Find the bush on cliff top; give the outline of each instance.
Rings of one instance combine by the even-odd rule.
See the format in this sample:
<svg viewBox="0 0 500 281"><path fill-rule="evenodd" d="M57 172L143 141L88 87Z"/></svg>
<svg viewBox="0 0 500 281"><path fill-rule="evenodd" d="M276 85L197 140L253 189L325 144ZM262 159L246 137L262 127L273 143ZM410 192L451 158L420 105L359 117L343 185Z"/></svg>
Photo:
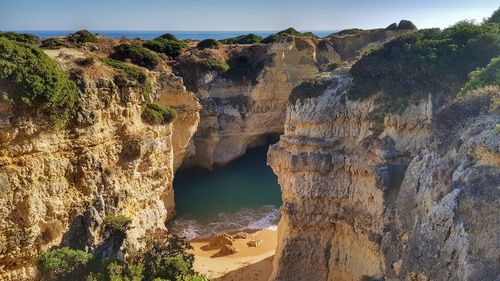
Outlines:
<svg viewBox="0 0 500 281"><path fill-rule="evenodd" d="M179 41L175 40L166 39L158 38L160 39L156 39L143 43L144 47L156 52L165 54L166 55L170 58L174 59L179 56L182 52L187 46L184 42Z"/></svg>
<svg viewBox="0 0 500 281"><path fill-rule="evenodd" d="M0 32L0 37L3 37L17 42L29 44L34 45L38 45L42 42L38 36L31 34L22 33L10 32Z"/></svg>
<svg viewBox="0 0 500 281"><path fill-rule="evenodd" d="M212 48L216 48L221 45L217 40L213 39L205 39L197 44L197 48L202 50L205 49Z"/></svg>
<svg viewBox="0 0 500 281"><path fill-rule="evenodd" d="M472 90L484 87L489 85L500 86L500 57L494 59L485 67L477 70L473 72L469 75L469 80L461 90L460 94L464 94Z"/></svg>
<svg viewBox="0 0 500 281"><path fill-rule="evenodd" d="M55 62L51 59L40 49L31 45L20 43L10 40L4 38L0 38L0 90L16 103L30 106L51 114L55 121L65 121L73 111L76 105L78 98L77 88L74 82L69 79L67 75L60 70Z"/></svg>
<svg viewBox="0 0 500 281"><path fill-rule="evenodd" d="M160 63L160 59L155 53L139 44L122 44L114 48L114 53L110 57L113 59L122 61L129 60L134 64L150 69L154 69Z"/></svg>
<svg viewBox="0 0 500 281"><path fill-rule="evenodd" d="M102 61L109 66L122 71L125 76L129 79L136 81L142 85L142 94L147 102L150 98L151 89L151 85L145 72L141 69L137 67L127 64L123 62L108 58L107 58Z"/></svg>
<svg viewBox="0 0 500 281"><path fill-rule="evenodd" d="M303 33L299 32L293 28L289 28L287 29L271 35L262 40L261 43L267 44L272 43L278 39L286 37L294 36L297 37L317 37L311 32L307 32Z"/></svg>
<svg viewBox="0 0 500 281"><path fill-rule="evenodd" d="M220 43L225 44L253 44L261 42L263 38L260 36L253 34L249 34L245 35L242 35L235 37L222 40L219 41Z"/></svg>
<svg viewBox="0 0 500 281"><path fill-rule="evenodd" d="M492 16L488 18L486 22L491 23L499 23L500 25L500 6L492 15Z"/></svg>
<svg viewBox="0 0 500 281"><path fill-rule="evenodd" d="M468 79L468 74L479 67L484 67L494 57L500 55L500 24L489 24L477 25L467 22L461 22L442 31L438 29L429 29L416 31L402 36L387 43L380 49L363 56L351 69L353 77L353 86L348 98L355 99L365 98L380 91L391 97L407 97L411 95L418 98L425 96L429 93L455 95Z"/></svg>
<svg viewBox="0 0 500 281"><path fill-rule="evenodd" d="M176 115L176 111L174 109L167 107L154 103L147 103L143 108L142 118L148 123L152 125L163 125L171 123L175 119Z"/></svg>
<svg viewBox="0 0 500 281"><path fill-rule="evenodd" d="M69 35L66 38L69 42L77 44L90 43L95 43L99 42L99 39L93 34L87 30L81 30L77 32Z"/></svg>
<svg viewBox="0 0 500 281"><path fill-rule="evenodd" d="M211 59L205 59L200 62L200 64L205 70L212 71L225 72L229 70L229 65L224 61L219 59L213 58L209 58Z"/></svg>
<svg viewBox="0 0 500 281"><path fill-rule="evenodd" d="M298 100L302 103L307 99L308 99L320 96L327 90L331 83L330 81L326 80L309 80L300 84L293 89L289 97L289 103L296 104Z"/></svg>

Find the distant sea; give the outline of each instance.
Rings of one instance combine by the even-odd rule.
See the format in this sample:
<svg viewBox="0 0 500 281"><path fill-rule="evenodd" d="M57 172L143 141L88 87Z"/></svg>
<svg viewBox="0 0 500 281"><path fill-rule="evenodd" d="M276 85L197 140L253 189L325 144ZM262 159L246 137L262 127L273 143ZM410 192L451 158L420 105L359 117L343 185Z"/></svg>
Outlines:
<svg viewBox="0 0 500 281"><path fill-rule="evenodd" d="M179 39L184 40L188 39L195 40L213 39L220 40L235 37L241 35L252 33L264 37L266 37L278 31L123 31L101 30L90 31L99 34L109 38L125 38L132 39L139 38L147 40L158 37L166 33L170 33L174 35ZM28 33L36 35L43 39L52 37L63 36L76 32L71 30L57 30L51 31L29 30L25 30L23 31L15 31L22 33ZM328 31L321 30L323 31L310 31L318 36L325 37L337 31L334 30Z"/></svg>

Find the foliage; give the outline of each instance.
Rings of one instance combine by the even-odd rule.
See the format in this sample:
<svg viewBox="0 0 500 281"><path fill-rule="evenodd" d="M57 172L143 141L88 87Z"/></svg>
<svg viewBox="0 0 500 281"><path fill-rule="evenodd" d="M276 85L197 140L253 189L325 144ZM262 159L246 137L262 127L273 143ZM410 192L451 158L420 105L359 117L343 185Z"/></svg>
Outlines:
<svg viewBox="0 0 500 281"><path fill-rule="evenodd" d="M184 42L175 40L159 38L160 39L155 39L144 43L143 46L153 51L164 54L171 58L175 58L178 57L187 46Z"/></svg>
<svg viewBox="0 0 500 281"><path fill-rule="evenodd" d="M157 39L164 39L174 41L179 41L173 34L167 33L165 34L164 34L156 38Z"/></svg>
<svg viewBox="0 0 500 281"><path fill-rule="evenodd" d="M225 44L253 44L261 42L263 38L260 36L253 34L249 34L245 35L241 35L236 37L225 39L220 41L220 43Z"/></svg>
<svg viewBox="0 0 500 281"><path fill-rule="evenodd" d="M0 32L0 38L3 37L20 43L24 43L34 45L39 45L41 41L39 37L35 35L31 34L22 33L10 32Z"/></svg>
<svg viewBox="0 0 500 281"><path fill-rule="evenodd" d="M393 23L391 24L385 28L387 29L385 30L396 30L398 29L398 25L397 23Z"/></svg>
<svg viewBox="0 0 500 281"><path fill-rule="evenodd" d="M144 275L147 280L152 280L156 278L162 278L168 280L185 280L183 278L194 274L192 268L194 260L194 255L187 253L187 250L192 249L191 245L178 236L157 230L149 233L146 237L144 243L146 246L142 253L144 265Z"/></svg>
<svg viewBox="0 0 500 281"><path fill-rule="evenodd" d="M348 98L355 99L366 98L380 91L392 97L406 97L412 95L418 98L426 95L431 92L437 94L442 93L450 95L456 94L462 85L466 82L468 73L477 68L485 66L492 58L500 54L500 25L494 24L477 25L467 22L461 22L442 31L435 29L420 30L402 36L384 45L381 49L373 51L363 56L351 69L354 85Z"/></svg>
<svg viewBox="0 0 500 281"><path fill-rule="evenodd" d="M59 49L63 47L68 47L69 45L65 40L58 38L50 38L42 41L41 47L43 48L52 49Z"/></svg>
<svg viewBox="0 0 500 281"><path fill-rule="evenodd" d="M293 89L289 97L289 103L296 104L299 100L302 104L306 98L308 99L320 96L327 90L330 85L330 82L326 80L309 80L302 83Z"/></svg>
<svg viewBox="0 0 500 281"><path fill-rule="evenodd" d="M225 72L229 70L229 65L224 61L219 59L213 58L209 58L211 59L205 59L200 62L201 67L208 71L215 70L213 71Z"/></svg>
<svg viewBox="0 0 500 281"><path fill-rule="evenodd" d="M313 33L309 32L307 32L303 33L299 32L293 28L289 28L287 29L271 35L262 40L261 43L268 44L273 42L281 38L293 36L298 37L316 37Z"/></svg>
<svg viewBox="0 0 500 281"><path fill-rule="evenodd" d="M355 28L350 28L352 29L348 29L342 30L340 31L335 33L335 35L343 36L346 35L355 35L363 33L364 31L363 29Z"/></svg>
<svg viewBox="0 0 500 281"><path fill-rule="evenodd" d="M92 43L96 43L100 40L93 34L87 30L81 30L77 32L69 35L68 35L66 39L70 42L76 44Z"/></svg>
<svg viewBox="0 0 500 281"><path fill-rule="evenodd" d="M137 67L132 66L117 60L107 58L102 61L107 65L120 70L125 74L128 79L134 80L141 84L143 88L142 94L147 102L150 98L151 86L147 76L144 71Z"/></svg>
<svg viewBox="0 0 500 281"><path fill-rule="evenodd" d="M221 45L217 40L213 39L206 39L198 43L197 48L202 50L203 49L212 48L216 48Z"/></svg>
<svg viewBox="0 0 500 281"><path fill-rule="evenodd" d="M417 28L411 21L407 20L401 20L398 25L398 29L407 30L416 30Z"/></svg>
<svg viewBox="0 0 500 281"><path fill-rule="evenodd" d="M129 224L131 223L131 219L129 217L122 215L107 215L103 220L105 225L113 230L120 232L125 232L128 228Z"/></svg>
<svg viewBox="0 0 500 281"><path fill-rule="evenodd" d="M71 249L67 247L63 247L63 248L52 250L47 251L41 254L38 259L38 266L40 270L45 277L49 279L57 279L69 276L74 273L83 269L92 259L92 255L80 250Z"/></svg>
<svg viewBox="0 0 500 281"><path fill-rule="evenodd" d="M469 80L461 90L461 94L465 94L465 93L475 89L481 88L488 85L493 85L500 86L500 57L495 58L485 67L472 72L469 76Z"/></svg>
<svg viewBox="0 0 500 281"><path fill-rule="evenodd" d="M122 44L114 48L114 53L109 57L116 60L124 61L129 60L134 64L150 69L154 69L160 62L158 57L155 53L139 44Z"/></svg>
<svg viewBox="0 0 500 281"><path fill-rule="evenodd" d="M171 123L175 119L176 115L176 111L174 109L167 107L154 103L147 103L143 108L142 118L150 124L155 125L163 125Z"/></svg>
<svg viewBox="0 0 500 281"><path fill-rule="evenodd" d="M492 16L488 18L486 22L491 23L499 23L500 25L500 7L491 15Z"/></svg>
<svg viewBox="0 0 500 281"><path fill-rule="evenodd" d="M74 82L58 68L56 63L51 59L40 49L31 45L20 43L3 38L0 38L0 83L2 90L6 92L8 97L18 104L22 104L37 108L49 113L55 122L60 123L65 121L73 111L76 105L78 98L77 88Z"/></svg>
<svg viewBox="0 0 500 281"><path fill-rule="evenodd" d="M83 58L79 58L75 60L75 63L79 65L79 66L86 67L93 65L95 62L95 58L93 57L85 57Z"/></svg>

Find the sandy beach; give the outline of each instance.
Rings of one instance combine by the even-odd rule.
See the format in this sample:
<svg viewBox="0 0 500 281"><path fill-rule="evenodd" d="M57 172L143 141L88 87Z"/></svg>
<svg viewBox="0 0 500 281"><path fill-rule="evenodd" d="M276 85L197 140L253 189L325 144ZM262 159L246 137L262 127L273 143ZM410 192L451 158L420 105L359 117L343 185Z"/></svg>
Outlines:
<svg viewBox="0 0 500 281"><path fill-rule="evenodd" d="M272 262L277 244L277 231L264 229L256 231L247 231L250 235L248 239L237 239L232 243L238 252L232 255L217 257L218 249L207 249L208 245L209 239L197 239L190 241L194 248L195 259L194 268L197 271L206 275L214 281L267 281L272 271ZM258 247L248 247L247 242L251 240L262 240L262 244Z"/></svg>

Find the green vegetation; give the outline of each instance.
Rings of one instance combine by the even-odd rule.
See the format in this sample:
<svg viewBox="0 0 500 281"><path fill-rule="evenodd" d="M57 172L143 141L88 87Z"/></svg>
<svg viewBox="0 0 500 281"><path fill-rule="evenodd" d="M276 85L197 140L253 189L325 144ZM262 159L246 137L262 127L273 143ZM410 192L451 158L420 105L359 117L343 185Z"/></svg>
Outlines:
<svg viewBox="0 0 500 281"><path fill-rule="evenodd" d="M413 96L419 99L429 93L455 95L466 81L469 73L479 67L483 67L494 57L500 55L500 25L496 24L477 25L467 22L461 22L442 31L435 29L419 30L400 37L386 44L380 49L364 55L351 69L354 85L348 98L355 99L366 98L380 91L394 98Z"/></svg>
<svg viewBox="0 0 500 281"><path fill-rule="evenodd" d="M0 38L6 38L17 42L29 44L34 45L38 45L42 42L38 36L31 34L22 33L10 32L0 32Z"/></svg>
<svg viewBox="0 0 500 281"><path fill-rule="evenodd" d="M311 32L307 32L303 33L299 32L293 28L289 28L287 29L271 35L262 40L261 43L268 44L273 42L281 38L293 36L298 37L317 37Z"/></svg>
<svg viewBox="0 0 500 281"><path fill-rule="evenodd" d="M128 228L129 224L131 223L131 219L126 216L120 215L107 215L104 219L103 221L106 226L115 231L122 232L124 233Z"/></svg>
<svg viewBox="0 0 500 281"><path fill-rule="evenodd" d="M187 46L184 42L175 40L159 38L146 42L142 45L146 48L159 53L162 53L173 59L179 56L182 52Z"/></svg>
<svg viewBox="0 0 500 281"><path fill-rule="evenodd" d="M298 100L302 104L304 100L320 96L327 90L331 83L327 80L323 79L324 80L309 80L302 83L293 89L289 97L289 102L292 104L296 104Z"/></svg>
<svg viewBox="0 0 500 281"><path fill-rule="evenodd" d="M355 28L350 28L352 29L348 29L342 30L340 31L335 33L335 35L343 36L346 35L355 35L363 33L364 31L363 29Z"/></svg>
<svg viewBox="0 0 500 281"><path fill-rule="evenodd" d="M115 260L105 260L99 256L68 248L50 250L42 254L38 260L38 266L42 274L42 280L122 281L156 281L160 280L183 281L208 281L208 278L193 271L194 256L186 251L192 249L191 245L181 238L161 230L147 232L144 242L145 248L130 257L125 261Z"/></svg>
<svg viewBox="0 0 500 281"><path fill-rule="evenodd" d="M70 45L65 40L58 38L50 38L42 41L41 47L43 48L50 49L59 49L63 47L69 47Z"/></svg>
<svg viewBox="0 0 500 281"><path fill-rule="evenodd" d="M86 57L84 58L79 58L75 60L75 63L79 65L79 66L86 67L93 65L95 62L95 58L93 57Z"/></svg>
<svg viewBox="0 0 500 281"><path fill-rule="evenodd" d="M139 44L121 44L115 48L114 53L110 57L115 60L124 61L128 60L134 64L151 69L149 70L156 68L160 61L159 57L155 53Z"/></svg>
<svg viewBox="0 0 500 281"><path fill-rule="evenodd" d="M41 110L50 115L53 121L58 125L64 124L72 113L76 106L78 99L78 93L75 83L69 79L67 75L60 70L55 62L51 59L40 49L31 45L20 43L4 38L0 38L0 93L4 91L4 96L12 100L19 105L25 105Z"/></svg>
<svg viewBox="0 0 500 281"><path fill-rule="evenodd" d="M71 275L81 271L93 259L92 255L83 251L71 249L67 247L48 251L39 256L38 261L38 266L43 276L49 280L62 280L65 278L69 278Z"/></svg>
<svg viewBox="0 0 500 281"><path fill-rule="evenodd" d="M151 89L151 85L149 81L147 76L144 71L137 67L129 65L123 62L108 58L107 58L102 61L109 66L113 67L113 68L121 70L125 76L129 79L136 81L143 86L142 94L147 102L150 98Z"/></svg>
<svg viewBox="0 0 500 281"><path fill-rule="evenodd" d="M143 108L142 118L150 124L155 125L162 125L172 123L176 116L176 112L174 109L167 107L154 103L147 103Z"/></svg>
<svg viewBox="0 0 500 281"><path fill-rule="evenodd" d="M398 25L398 29L409 30L416 30L417 28L411 21L407 20L401 20Z"/></svg>
<svg viewBox="0 0 500 281"><path fill-rule="evenodd" d="M488 18L486 22L489 23L496 23L500 24L500 6L492 15L490 18Z"/></svg>
<svg viewBox="0 0 500 281"><path fill-rule="evenodd" d="M218 40L210 39L206 39L198 43L197 48L201 50L209 48L216 48L220 46L222 44L217 41Z"/></svg>
<svg viewBox="0 0 500 281"><path fill-rule="evenodd" d="M213 58L209 58L211 59L205 59L200 62L200 64L205 70L212 71L212 70L220 72L225 72L229 70L229 65L224 61L219 59Z"/></svg>
<svg viewBox="0 0 500 281"><path fill-rule="evenodd" d="M225 44L253 44L261 42L263 38L260 36L253 34L249 34L245 35L242 35L235 37L222 40L219 41L220 43Z"/></svg>
<svg viewBox="0 0 500 281"><path fill-rule="evenodd" d="M493 85L500 86L500 57L495 58L485 67L472 72L469 76L469 80L461 90L459 94L464 94L469 91L483 87L489 85Z"/></svg>
<svg viewBox="0 0 500 281"><path fill-rule="evenodd" d="M500 124L496 124L495 129L497 134L500 134Z"/></svg>
<svg viewBox="0 0 500 281"><path fill-rule="evenodd" d="M77 32L69 35L68 35L66 39L68 41L75 44L94 43L100 42L99 41L99 39L93 34L87 30L81 30Z"/></svg>
<svg viewBox="0 0 500 281"><path fill-rule="evenodd" d="M164 34L156 38L157 39L164 39L174 41L179 41L173 34L167 33L165 34Z"/></svg>

